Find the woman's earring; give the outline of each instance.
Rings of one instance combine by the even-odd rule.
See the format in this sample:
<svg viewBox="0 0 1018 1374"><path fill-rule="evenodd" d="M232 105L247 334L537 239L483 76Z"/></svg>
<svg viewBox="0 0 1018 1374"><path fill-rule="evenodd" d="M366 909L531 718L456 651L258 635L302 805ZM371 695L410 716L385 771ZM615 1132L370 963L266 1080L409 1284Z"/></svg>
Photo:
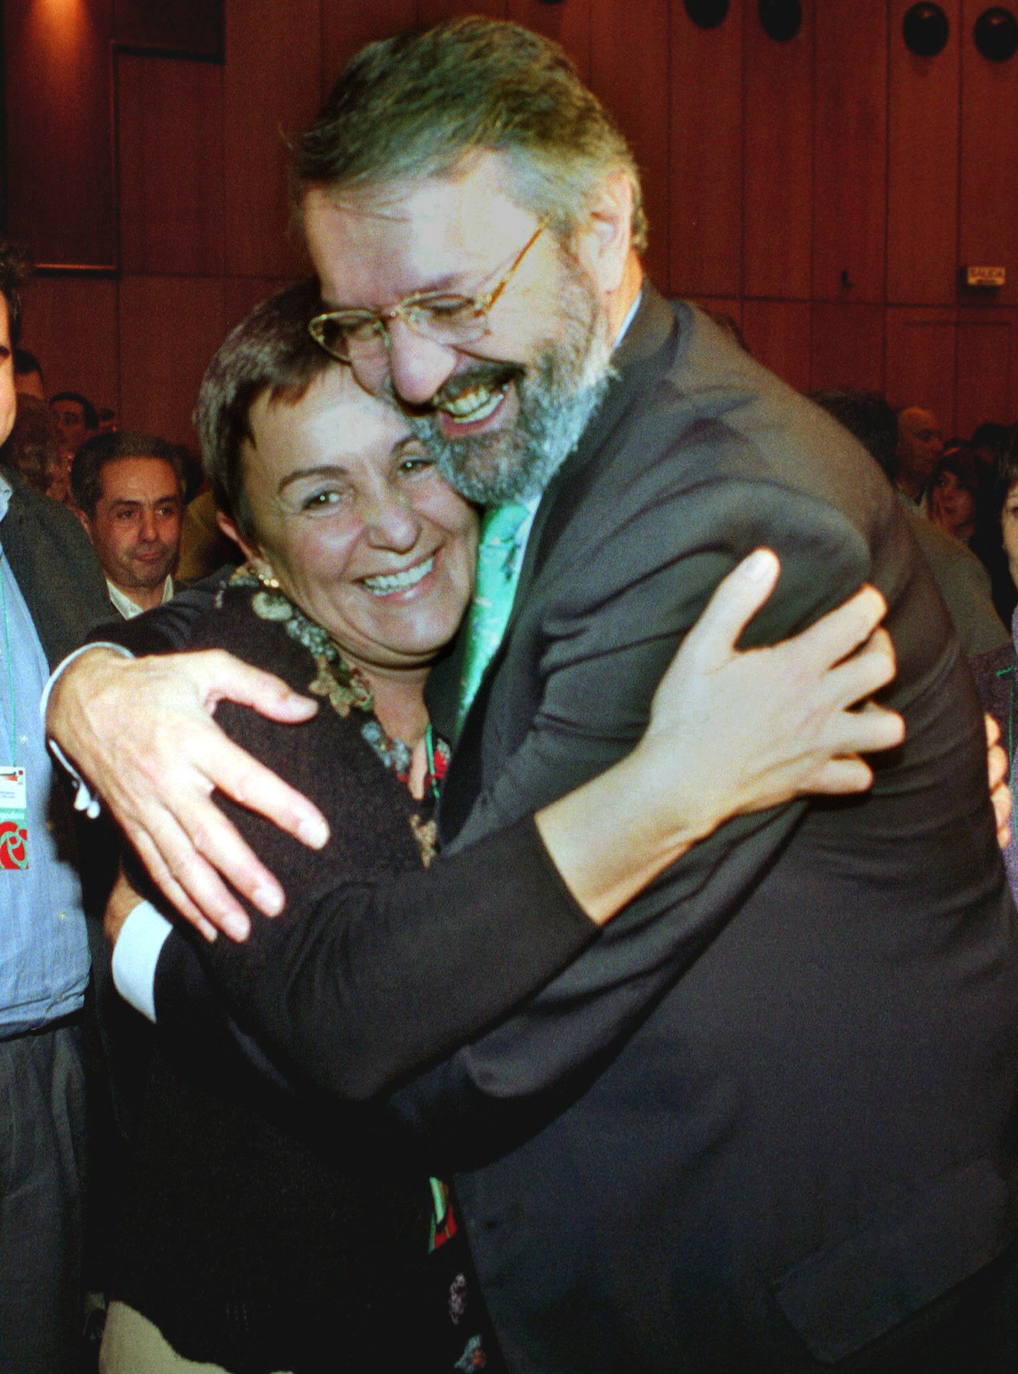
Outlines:
<svg viewBox="0 0 1018 1374"><path fill-rule="evenodd" d="M251 563L251 568L254 574L262 585L268 589L276 590L280 588L279 580L269 571L262 570Z"/></svg>

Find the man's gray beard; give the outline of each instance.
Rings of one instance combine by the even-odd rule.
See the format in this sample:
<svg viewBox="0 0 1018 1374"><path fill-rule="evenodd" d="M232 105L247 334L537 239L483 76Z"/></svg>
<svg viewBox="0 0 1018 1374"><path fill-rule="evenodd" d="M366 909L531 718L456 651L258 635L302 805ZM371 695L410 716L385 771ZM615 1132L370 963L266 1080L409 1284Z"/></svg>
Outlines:
<svg viewBox="0 0 1018 1374"><path fill-rule="evenodd" d="M588 287L573 279L562 293L568 300L564 341L549 345L531 368L482 362L454 378L458 390L467 390L475 381L510 379L517 389L518 416L513 428L450 438L442 432L437 414L408 417L412 430L424 441L441 474L463 497L482 505L498 505L542 491L577 445L604 396L613 373L609 363L610 349L599 336L600 310Z"/></svg>

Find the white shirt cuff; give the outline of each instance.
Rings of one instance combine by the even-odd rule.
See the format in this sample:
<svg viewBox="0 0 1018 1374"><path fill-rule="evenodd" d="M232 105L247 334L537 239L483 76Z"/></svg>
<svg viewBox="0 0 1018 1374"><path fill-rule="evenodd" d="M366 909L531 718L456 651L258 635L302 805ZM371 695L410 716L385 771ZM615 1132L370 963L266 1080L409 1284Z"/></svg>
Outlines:
<svg viewBox="0 0 1018 1374"><path fill-rule="evenodd" d="M101 798L93 790L54 740L48 739L49 748L75 784L74 809L85 813L88 819L96 819L100 813ZM133 654L124 647L110 642L98 641L80 647L62 660L53 671L45 684L40 701L40 714L45 728L47 708L52 691L58 679L67 667L83 654L94 648L104 648L112 650L122 657L133 658Z"/></svg>
<svg viewBox="0 0 1018 1374"><path fill-rule="evenodd" d="M115 985L120 995L138 1011L154 1023L156 1019L154 987L156 969L164 944L172 929L171 924L146 900L134 907L124 922L113 950L112 968Z"/></svg>

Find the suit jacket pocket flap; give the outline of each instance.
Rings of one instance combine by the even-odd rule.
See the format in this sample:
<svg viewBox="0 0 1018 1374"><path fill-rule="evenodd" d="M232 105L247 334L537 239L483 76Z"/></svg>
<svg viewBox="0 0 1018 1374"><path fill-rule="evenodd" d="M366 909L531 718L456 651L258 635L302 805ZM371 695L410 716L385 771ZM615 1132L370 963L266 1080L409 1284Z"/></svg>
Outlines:
<svg viewBox="0 0 1018 1374"><path fill-rule="evenodd" d="M871 1216L846 1238L815 1251L784 1274L773 1289L783 1311L813 1355L826 1363L842 1359L878 1338L982 1268L1006 1247L1014 1233L1007 1186L986 1158L955 1167L922 1190L904 1195L877 1216Z"/></svg>

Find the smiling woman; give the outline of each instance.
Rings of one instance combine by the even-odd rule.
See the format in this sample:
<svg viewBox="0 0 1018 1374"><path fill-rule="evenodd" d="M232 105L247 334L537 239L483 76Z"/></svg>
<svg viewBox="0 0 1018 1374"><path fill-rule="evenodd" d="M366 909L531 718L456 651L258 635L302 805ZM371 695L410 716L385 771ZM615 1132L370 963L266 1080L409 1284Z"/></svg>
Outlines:
<svg viewBox="0 0 1018 1374"><path fill-rule="evenodd" d="M428 863L434 852L433 797L448 751L430 736L423 692L429 665L455 634L472 591L478 522L476 511L445 483L397 410L362 391L348 368L330 360L305 331L315 287L305 284L265 304L223 345L204 381L197 415L224 528L248 559L196 630L196 644L214 645L278 671L294 687L324 699L319 715L296 733L229 706L218 717L251 750L316 795L333 828L335 846L324 865L263 829L258 838L293 892L320 882L322 872L364 880ZM122 1273L102 1352L105 1374L170 1371L178 1353L228 1369L263 1371L314 1367L340 1320L343 1347L358 1365L384 1344L387 1368L429 1368L452 1367L467 1352L487 1351L488 1369L498 1369L486 1318L469 1281L469 1261L452 1232L441 1253L464 1325L449 1324L445 1295L436 1297L433 1316L419 1305L438 1263L427 1264L431 1193L423 1172L410 1172L398 1143L367 1108L343 1121L341 1136L322 1107L288 1102L227 1047L202 1054L201 1069L185 1070L169 1055L157 1058L144 1117ZM593 928L566 918L566 943L582 948Z"/></svg>
<svg viewBox="0 0 1018 1374"><path fill-rule="evenodd" d="M229 517L220 517L224 529L239 542L252 567L263 576L276 579L284 592L342 645L347 659L373 680L417 667L423 672L456 631L471 592L477 540L477 513L445 483L397 410L364 394L346 368L330 367L312 382L300 405L279 404L264 392L251 407L251 425L256 441L244 444L242 460L252 536L248 539Z"/></svg>

